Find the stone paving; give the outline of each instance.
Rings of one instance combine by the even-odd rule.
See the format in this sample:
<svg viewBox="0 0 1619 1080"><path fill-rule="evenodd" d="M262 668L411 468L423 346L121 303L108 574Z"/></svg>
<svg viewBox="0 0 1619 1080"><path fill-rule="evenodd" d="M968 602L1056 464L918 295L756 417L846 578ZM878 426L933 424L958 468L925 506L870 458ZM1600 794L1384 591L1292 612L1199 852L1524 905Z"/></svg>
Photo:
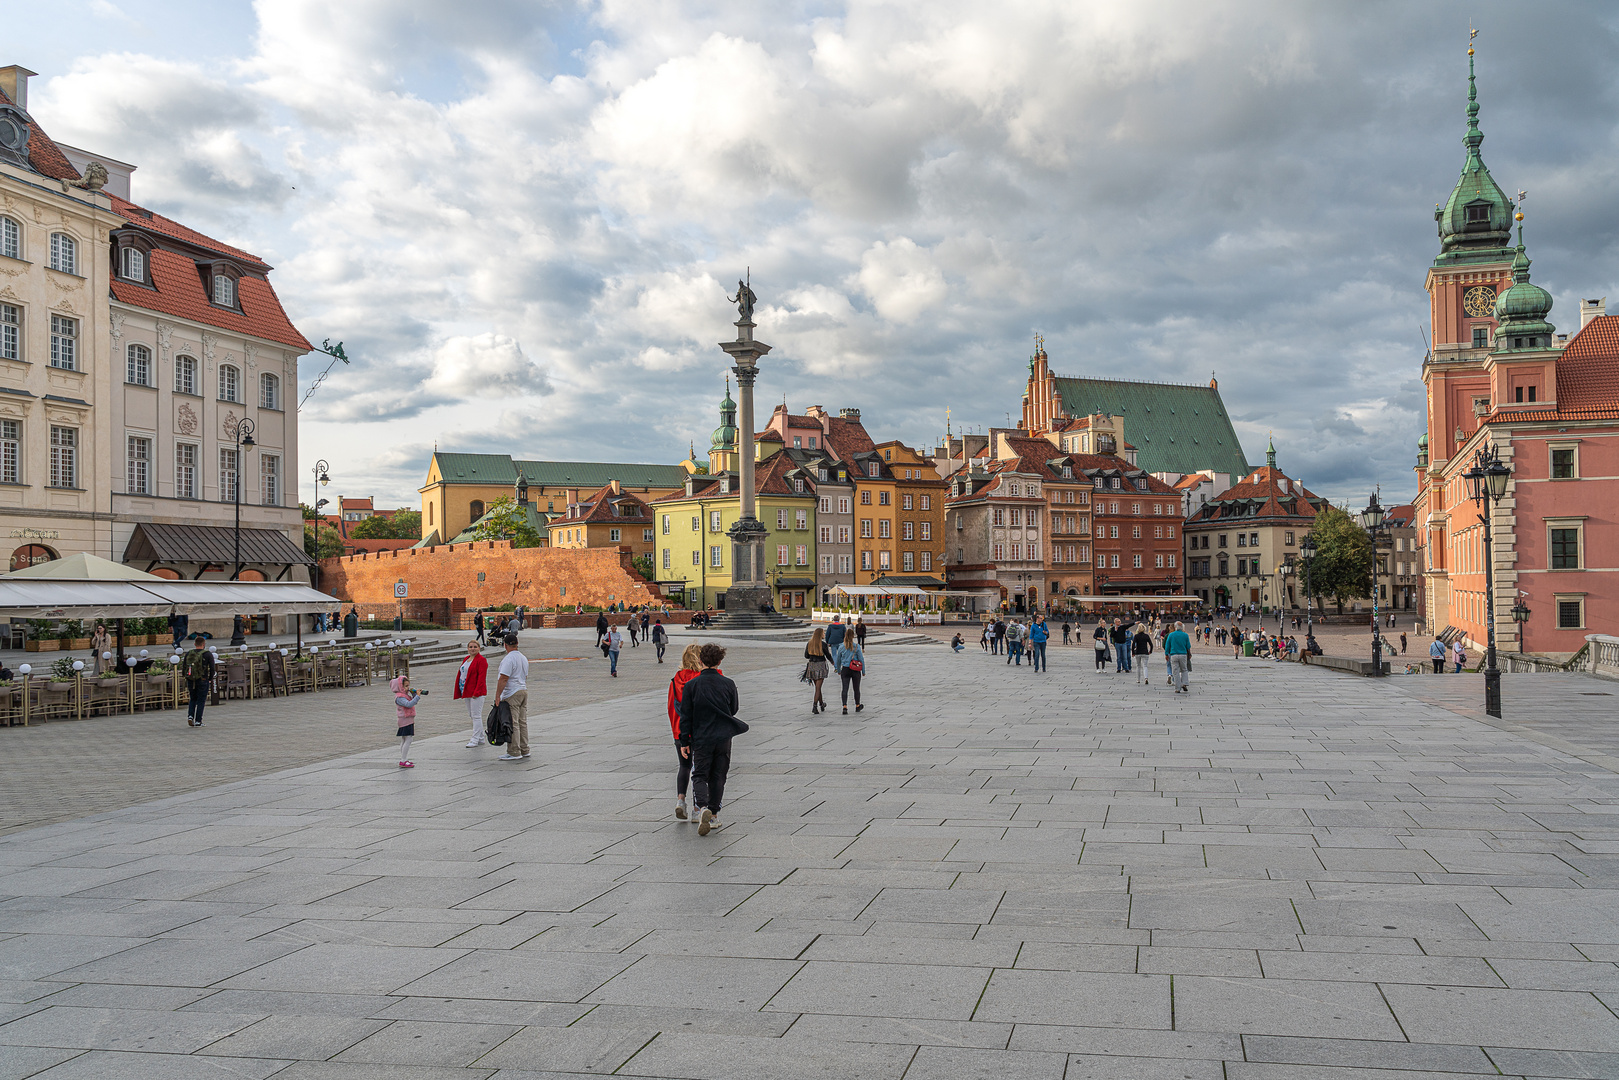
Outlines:
<svg viewBox="0 0 1619 1080"><path fill-rule="evenodd" d="M814 717L783 650L743 645L732 652L751 733L738 741L723 828L705 838L671 817L673 756L658 688L554 711L534 725L534 760L512 766L452 735L417 742L415 771L400 772L385 744L372 751L0 837L0 1077L276 1077L280 1080L521 1080L598 1074L713 1080L769 1077L1252 1080L1468 1080L1479 1077L1619 1077L1619 775L1536 737L1548 702L1610 688L1572 676L1508 676L1509 731L1467 717L1476 678L1364 680L1295 666L1198 659L1193 695L1108 674L1067 653L1049 675L931 646L872 652L865 713ZM538 680L598 677L558 664ZM1550 735L1578 752L1582 726Z"/></svg>

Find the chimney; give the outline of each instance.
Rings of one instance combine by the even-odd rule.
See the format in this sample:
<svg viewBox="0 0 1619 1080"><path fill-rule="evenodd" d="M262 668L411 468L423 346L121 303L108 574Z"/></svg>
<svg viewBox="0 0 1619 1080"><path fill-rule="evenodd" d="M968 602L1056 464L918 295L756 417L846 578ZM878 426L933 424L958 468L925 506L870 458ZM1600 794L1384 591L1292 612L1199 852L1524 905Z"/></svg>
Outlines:
<svg viewBox="0 0 1619 1080"><path fill-rule="evenodd" d="M567 501L570 506L579 502L579 489L571 488L567 490Z"/></svg>
<svg viewBox="0 0 1619 1080"><path fill-rule="evenodd" d="M28 79L38 73L17 65L0 68L0 88L13 103L23 110L27 111Z"/></svg>
<svg viewBox="0 0 1619 1080"><path fill-rule="evenodd" d="M621 483L619 479L612 479L609 486L612 494L616 496L622 494Z"/></svg>
<svg viewBox="0 0 1619 1080"><path fill-rule="evenodd" d="M1581 320L1580 324L1582 331L1593 319L1605 316L1605 297L1601 298L1588 300L1582 299L1580 307Z"/></svg>
<svg viewBox="0 0 1619 1080"><path fill-rule="evenodd" d="M695 479L693 475L688 475L685 482L685 495L689 498L694 496Z"/></svg>
<svg viewBox="0 0 1619 1080"><path fill-rule="evenodd" d="M840 417L847 421L854 422L859 422L861 414L859 408L842 408L839 412Z"/></svg>

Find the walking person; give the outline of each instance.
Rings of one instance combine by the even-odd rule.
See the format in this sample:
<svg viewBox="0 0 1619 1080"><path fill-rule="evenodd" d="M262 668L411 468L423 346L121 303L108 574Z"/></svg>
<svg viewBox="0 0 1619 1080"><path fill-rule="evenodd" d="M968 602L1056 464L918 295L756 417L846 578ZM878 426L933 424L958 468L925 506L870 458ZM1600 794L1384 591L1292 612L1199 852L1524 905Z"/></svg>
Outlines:
<svg viewBox="0 0 1619 1080"><path fill-rule="evenodd" d="M691 770L691 761L688 750L682 743L680 708L684 688L701 670L700 656L701 646L696 643L686 646L681 659L681 668L671 680L668 693L667 710L677 754L677 771L676 782L677 794L676 819L688 820L686 801Z"/></svg>
<svg viewBox="0 0 1619 1080"><path fill-rule="evenodd" d="M830 671L830 666L827 656L827 651L823 638L823 630L816 628L807 644L804 652L806 663L804 678L813 684L812 715L824 711L825 707L822 686Z"/></svg>
<svg viewBox="0 0 1619 1080"><path fill-rule="evenodd" d="M597 647L601 646L603 638L609 630L609 623L604 613L599 613L596 622L595 627L597 635Z"/></svg>
<svg viewBox="0 0 1619 1080"><path fill-rule="evenodd" d="M486 744L486 733L481 714L482 701L487 695L487 660L483 657L479 641L468 641L465 656L457 672L453 694L454 699L465 701L471 725L471 738L465 747L473 748Z"/></svg>
<svg viewBox="0 0 1619 1080"><path fill-rule="evenodd" d="M1093 636L1096 670L1105 670L1109 661L1110 647L1110 639L1105 620L1099 620Z"/></svg>
<svg viewBox="0 0 1619 1080"><path fill-rule="evenodd" d="M414 763L409 760L408 752L415 733L415 708L422 695L411 689L409 675L399 675L390 684L396 705L397 725L397 734L400 740L398 767L402 769L414 768Z"/></svg>
<svg viewBox="0 0 1619 1080"><path fill-rule="evenodd" d="M1074 627L1066 618L1061 627L1062 633L1062 642L1065 647L1070 644L1071 634Z"/></svg>
<svg viewBox="0 0 1619 1080"><path fill-rule="evenodd" d="M991 651L991 624L987 623L981 623L981 638L980 643L981 647L986 653Z"/></svg>
<svg viewBox="0 0 1619 1080"><path fill-rule="evenodd" d="M664 657L668 639L668 634L661 621L661 617L654 621L650 633L656 651L657 661L660 664L664 663Z"/></svg>
<svg viewBox="0 0 1619 1080"><path fill-rule="evenodd" d="M834 648L841 643L847 631L847 627L841 620L841 616L835 614L826 632L825 643L828 649Z"/></svg>
<svg viewBox="0 0 1619 1080"><path fill-rule="evenodd" d="M1048 670L1046 657L1047 645L1050 636L1049 627L1042 616L1037 615L1028 631L1031 666L1034 670L1041 671Z"/></svg>
<svg viewBox="0 0 1619 1080"><path fill-rule="evenodd" d="M103 674L104 668L108 665L108 661L104 659L104 654L110 651L113 642L104 624L98 622L90 641L94 674L99 677Z"/></svg>
<svg viewBox="0 0 1619 1080"><path fill-rule="evenodd" d="M623 636L616 627L610 627L604 642L610 664L610 677L617 678L617 667L623 642Z"/></svg>
<svg viewBox="0 0 1619 1080"><path fill-rule="evenodd" d="M1147 627L1143 624L1137 624L1130 641L1130 647L1133 665L1137 672L1139 683L1145 684L1149 683L1148 666L1145 658L1153 651L1152 637Z"/></svg>
<svg viewBox="0 0 1619 1080"><path fill-rule="evenodd" d="M483 613L480 611L475 615L474 622L474 626L477 642L480 647L484 644L486 639L485 632L485 621Z"/></svg>
<svg viewBox="0 0 1619 1080"><path fill-rule="evenodd" d="M1171 671L1171 682L1176 693L1189 693L1189 674L1191 667L1191 641L1180 622L1175 622L1173 631L1164 638L1164 649L1169 658Z"/></svg>
<svg viewBox="0 0 1619 1080"><path fill-rule="evenodd" d="M188 726L199 727L203 725L203 713L216 670L216 658L213 652L206 648L205 638L198 636L195 640L195 649L183 657L180 673L188 687Z"/></svg>
<svg viewBox="0 0 1619 1080"><path fill-rule="evenodd" d="M511 733L507 743L507 752L498 759L505 761L527 759L530 755L530 748L526 712L528 697L526 683L529 664L528 658L518 650L517 634L507 632L501 640L506 652L499 665L496 692L497 702L507 702L511 713Z"/></svg>
<svg viewBox="0 0 1619 1080"><path fill-rule="evenodd" d="M848 705L851 683L853 687L856 714L863 710L861 699L861 681L865 666L865 658L859 640L846 634L844 640L834 650L832 657L833 665L840 675L842 690L842 710L844 715L848 715Z"/></svg>
<svg viewBox="0 0 1619 1080"><path fill-rule="evenodd" d="M1453 653L1452 658L1454 665L1453 673L1461 673L1467 660L1466 652L1460 637L1453 644Z"/></svg>
<svg viewBox="0 0 1619 1080"><path fill-rule="evenodd" d="M1442 641L1436 638L1430 645L1429 656L1432 663L1432 674L1443 674L1447 649Z"/></svg>
<svg viewBox="0 0 1619 1080"><path fill-rule="evenodd" d="M857 618L856 624L854 630L858 645L862 648L866 639L867 633L867 627L863 620L863 616Z"/></svg>
<svg viewBox="0 0 1619 1080"><path fill-rule="evenodd" d="M748 725L738 718L739 696L735 683L719 671L726 651L716 643L702 645L700 653L701 672L685 686L680 704L680 735L682 754L690 756L693 811L697 814L699 836L706 836L717 823L729 769L733 738L748 731Z"/></svg>
<svg viewBox="0 0 1619 1080"><path fill-rule="evenodd" d="M644 608L640 614L641 636L643 640L650 640L650 628L651 616L648 609Z"/></svg>
<svg viewBox="0 0 1619 1080"><path fill-rule="evenodd" d="M1008 627L1005 619L998 616L995 621L991 652L995 655L1005 651L1007 638Z"/></svg>
<svg viewBox="0 0 1619 1080"><path fill-rule="evenodd" d="M1109 638L1114 647L1116 664L1115 673L1128 673L1132 670L1130 649L1131 645L1131 636L1129 628L1122 625L1119 617L1114 617L1113 625L1109 632Z"/></svg>
<svg viewBox="0 0 1619 1080"><path fill-rule="evenodd" d="M1402 656L1406 654L1407 650L1407 637L1406 633L1402 631L1399 636L1400 646L1400 653Z"/></svg>
<svg viewBox="0 0 1619 1080"><path fill-rule="evenodd" d="M1006 663L1009 667L1016 660L1018 666L1021 666L1022 650L1022 628L1016 620L1008 622L1005 629Z"/></svg>

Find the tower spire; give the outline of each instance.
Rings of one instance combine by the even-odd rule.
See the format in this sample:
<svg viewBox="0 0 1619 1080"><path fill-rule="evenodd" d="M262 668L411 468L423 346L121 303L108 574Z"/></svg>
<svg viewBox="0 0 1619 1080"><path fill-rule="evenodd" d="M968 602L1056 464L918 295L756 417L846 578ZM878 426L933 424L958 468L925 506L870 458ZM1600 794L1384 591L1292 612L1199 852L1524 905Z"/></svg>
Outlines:
<svg viewBox="0 0 1619 1080"><path fill-rule="evenodd" d="M1507 260L1511 259L1511 202L1492 178L1482 159L1481 148L1484 137L1478 121L1479 107L1476 80L1475 48L1472 43L1478 32L1470 26L1468 52L1468 90L1466 110L1467 122L1463 140L1466 154L1460 176L1447 202L1434 210L1442 251L1433 266Z"/></svg>

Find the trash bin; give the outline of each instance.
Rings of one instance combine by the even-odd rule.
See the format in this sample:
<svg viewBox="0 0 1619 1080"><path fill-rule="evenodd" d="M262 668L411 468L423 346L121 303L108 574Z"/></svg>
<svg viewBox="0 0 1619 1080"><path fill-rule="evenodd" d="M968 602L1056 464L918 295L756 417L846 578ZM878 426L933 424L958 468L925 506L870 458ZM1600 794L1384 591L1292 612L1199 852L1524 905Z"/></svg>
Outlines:
<svg viewBox="0 0 1619 1080"><path fill-rule="evenodd" d="M402 614L396 614L393 621L393 630L400 633L403 629L403 621Z"/></svg>
<svg viewBox="0 0 1619 1080"><path fill-rule="evenodd" d="M346 638L352 638L357 637L359 621L357 615L352 611L343 618L343 636Z"/></svg>
<svg viewBox="0 0 1619 1080"><path fill-rule="evenodd" d="M1242 645L1243 657L1251 657L1255 655L1255 646L1253 641L1249 640L1245 640Z"/></svg>

